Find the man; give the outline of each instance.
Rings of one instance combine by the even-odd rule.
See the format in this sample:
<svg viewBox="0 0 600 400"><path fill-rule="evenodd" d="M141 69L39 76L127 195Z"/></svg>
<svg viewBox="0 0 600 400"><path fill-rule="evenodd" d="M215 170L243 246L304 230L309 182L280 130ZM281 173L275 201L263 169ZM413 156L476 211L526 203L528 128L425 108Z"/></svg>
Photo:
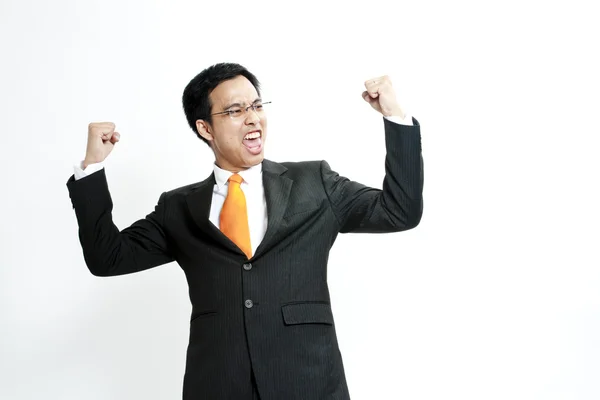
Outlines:
<svg viewBox="0 0 600 400"><path fill-rule="evenodd" d="M205 181L162 193L154 212L120 232L112 222L112 204L102 163L120 137L112 123L93 123L89 125L86 158L67 184L79 225L79 236L87 265L95 276L108 276L136 272L176 260L186 274L192 307L189 342L183 391L183 399L229 399L296 400L349 399L342 361L337 342L326 277L328 254L339 232L397 232L415 227L421 219L423 175L419 126L417 122L406 116L397 102L389 77L367 80L363 98L384 117L387 154L383 190L373 189L339 176L324 162L277 163L263 158L267 135L267 120L258 81L248 70L237 64L217 64L206 69L189 82L183 93L183 107L190 126L215 154L214 171Z"/></svg>

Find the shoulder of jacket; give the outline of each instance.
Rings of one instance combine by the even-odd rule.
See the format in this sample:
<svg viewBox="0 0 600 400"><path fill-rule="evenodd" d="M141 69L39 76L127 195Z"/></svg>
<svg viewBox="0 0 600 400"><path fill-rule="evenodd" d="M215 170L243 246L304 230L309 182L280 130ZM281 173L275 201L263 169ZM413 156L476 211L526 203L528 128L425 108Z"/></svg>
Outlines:
<svg viewBox="0 0 600 400"><path fill-rule="evenodd" d="M289 162L285 162L279 163L282 165L291 170L302 170L306 171L308 169L320 169L320 166L322 161L318 160L311 160L309 161Z"/></svg>
<svg viewBox="0 0 600 400"><path fill-rule="evenodd" d="M166 197L185 196L187 195L203 184L211 184L207 181L211 180L212 175L206 179L202 181L190 184L176 188L165 191L164 194ZM210 185L211 187L214 185Z"/></svg>

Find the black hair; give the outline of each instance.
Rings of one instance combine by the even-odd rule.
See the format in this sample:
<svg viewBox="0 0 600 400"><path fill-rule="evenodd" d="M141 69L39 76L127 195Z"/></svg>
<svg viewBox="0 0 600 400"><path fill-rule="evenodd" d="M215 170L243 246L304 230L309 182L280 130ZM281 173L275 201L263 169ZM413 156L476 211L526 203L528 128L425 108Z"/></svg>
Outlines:
<svg viewBox="0 0 600 400"><path fill-rule="evenodd" d="M202 141L208 144L208 141L199 134L195 122L199 119L205 120L208 124L212 123L210 93L222 82L236 78L238 76L243 76L249 80L255 88L260 97L260 84L257 78L243 66L235 63L218 63L205 69L193 78L188 84L184 90L182 98L183 107L186 118L190 127Z"/></svg>

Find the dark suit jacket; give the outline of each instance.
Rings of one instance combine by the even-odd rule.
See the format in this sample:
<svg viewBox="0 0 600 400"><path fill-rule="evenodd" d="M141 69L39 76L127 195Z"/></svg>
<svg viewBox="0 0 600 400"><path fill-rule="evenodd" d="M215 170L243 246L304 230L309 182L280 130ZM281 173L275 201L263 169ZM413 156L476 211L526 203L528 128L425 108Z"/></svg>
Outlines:
<svg viewBox="0 0 600 400"><path fill-rule="evenodd" d="M256 384L262 400L300 400L349 399L341 355L338 348L327 282L327 264L329 251L339 232L397 232L415 227L421 219L423 175L419 126L403 126L384 120L387 155L385 161L386 174L382 190L367 187L339 176L325 161L278 163L267 160L263 161L263 179L267 203L268 227L264 239L250 260L208 220L215 179L213 175L204 181L163 193L153 213L120 232L111 220L112 205L104 170L77 181L72 176L67 185L79 225L79 236L86 262L93 275L108 276L137 272L176 260L187 277L192 308L189 342L183 392L183 399L252 399L251 372L255 374ZM363 149L356 147L357 163Z"/></svg>

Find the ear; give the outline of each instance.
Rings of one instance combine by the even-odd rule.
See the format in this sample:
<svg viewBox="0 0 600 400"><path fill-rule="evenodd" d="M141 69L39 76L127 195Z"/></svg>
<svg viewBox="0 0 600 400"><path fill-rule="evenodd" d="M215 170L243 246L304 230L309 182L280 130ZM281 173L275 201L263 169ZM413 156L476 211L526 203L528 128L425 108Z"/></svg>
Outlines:
<svg viewBox="0 0 600 400"><path fill-rule="evenodd" d="M197 120L196 123L196 127L199 134L210 143L214 140L213 136L211 132L211 128L209 124L206 121L202 120Z"/></svg>

